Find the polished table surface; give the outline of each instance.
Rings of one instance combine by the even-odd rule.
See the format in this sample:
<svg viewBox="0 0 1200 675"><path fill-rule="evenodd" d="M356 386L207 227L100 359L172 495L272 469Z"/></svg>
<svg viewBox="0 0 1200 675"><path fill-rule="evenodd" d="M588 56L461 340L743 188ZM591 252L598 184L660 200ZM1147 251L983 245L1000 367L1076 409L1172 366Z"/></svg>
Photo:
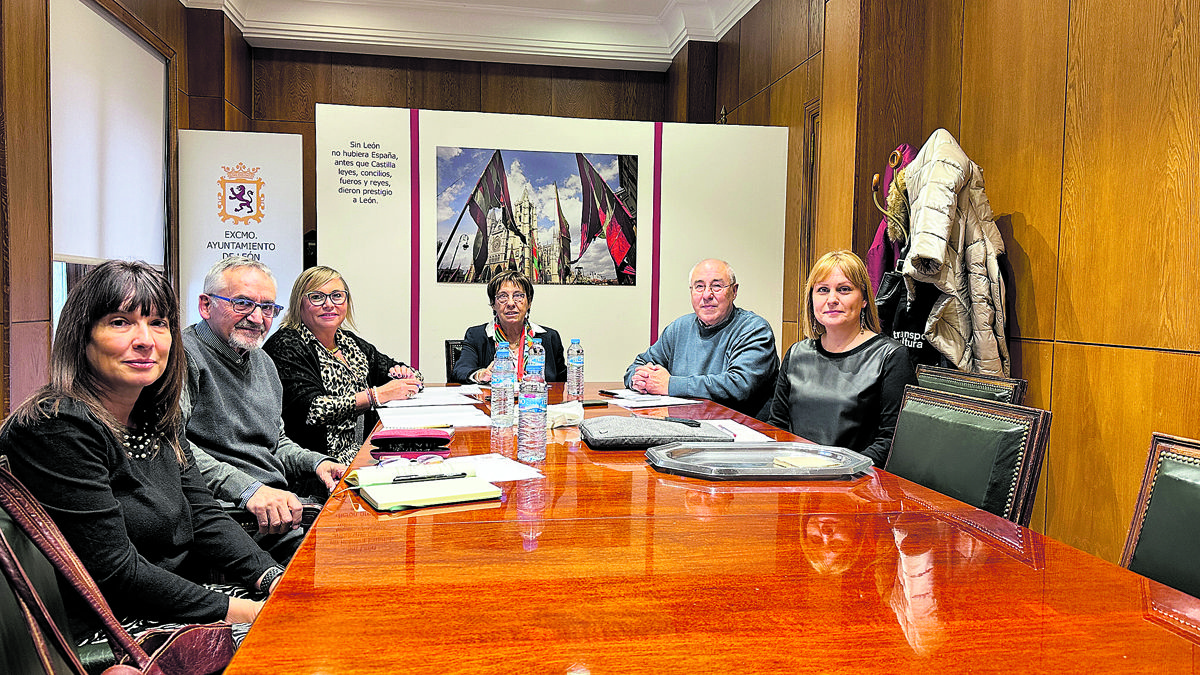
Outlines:
<svg viewBox="0 0 1200 675"><path fill-rule="evenodd" d="M647 465L641 452L598 452L580 442L578 428L552 430L542 479L498 484L505 494L498 503L379 514L349 491L331 498L226 673L648 673L845 671L898 672L1197 672L1200 601L1072 548L879 470L846 482L713 482L659 473ZM494 452L515 456L513 434L460 428L452 446L455 455ZM706 401L668 410L673 417L732 418L784 441L795 437ZM587 414L628 414L613 405ZM355 464L370 461L364 449Z"/></svg>

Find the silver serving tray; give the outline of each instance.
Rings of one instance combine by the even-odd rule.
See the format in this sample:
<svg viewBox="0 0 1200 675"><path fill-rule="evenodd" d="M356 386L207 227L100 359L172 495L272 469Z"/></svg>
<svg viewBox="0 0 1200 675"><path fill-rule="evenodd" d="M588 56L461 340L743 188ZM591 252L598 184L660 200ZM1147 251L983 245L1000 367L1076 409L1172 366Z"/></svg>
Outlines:
<svg viewBox="0 0 1200 675"><path fill-rule="evenodd" d="M661 472L714 480L827 480L847 478L866 471L873 465L870 459L849 449L808 443L792 442L728 443L677 442L653 447L646 451L647 463ZM788 467L776 466L775 459L779 457L795 457L809 466Z"/></svg>

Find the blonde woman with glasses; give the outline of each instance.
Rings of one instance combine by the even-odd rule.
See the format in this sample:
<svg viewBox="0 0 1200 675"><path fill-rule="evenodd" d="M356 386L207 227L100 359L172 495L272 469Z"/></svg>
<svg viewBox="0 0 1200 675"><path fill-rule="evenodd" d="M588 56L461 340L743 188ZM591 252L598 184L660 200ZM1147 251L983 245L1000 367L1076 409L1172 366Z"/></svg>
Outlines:
<svg viewBox="0 0 1200 675"><path fill-rule="evenodd" d="M344 278L333 268L318 266L303 271L294 283L281 327L262 347L274 359L283 387L283 416L286 434L302 446L319 452L323 451L347 465L355 458L366 433L372 429L378 418L373 409L390 401L410 398L423 387L423 376L416 370L383 354L367 341L342 326L345 322L354 327L352 295Z"/></svg>

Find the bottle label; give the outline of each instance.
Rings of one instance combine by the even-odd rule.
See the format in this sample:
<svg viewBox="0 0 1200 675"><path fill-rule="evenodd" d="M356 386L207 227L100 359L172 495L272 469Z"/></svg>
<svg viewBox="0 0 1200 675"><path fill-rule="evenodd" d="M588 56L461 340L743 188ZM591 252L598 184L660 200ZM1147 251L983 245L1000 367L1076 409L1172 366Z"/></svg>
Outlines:
<svg viewBox="0 0 1200 675"><path fill-rule="evenodd" d="M544 394L540 392L523 392L520 396L520 402L519 406L521 413L542 413L546 412L546 399Z"/></svg>

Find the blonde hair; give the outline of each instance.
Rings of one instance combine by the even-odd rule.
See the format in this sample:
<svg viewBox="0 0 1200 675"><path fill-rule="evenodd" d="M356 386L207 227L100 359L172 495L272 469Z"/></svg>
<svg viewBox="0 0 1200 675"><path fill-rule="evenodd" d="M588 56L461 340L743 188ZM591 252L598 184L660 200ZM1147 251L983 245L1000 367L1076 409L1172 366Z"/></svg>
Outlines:
<svg viewBox="0 0 1200 675"><path fill-rule="evenodd" d="M812 291L816 284L825 279L836 269L842 272L853 285L862 293L867 303L860 314L860 323L862 327L877 333L882 332L874 294L865 265L859 257L849 250L842 250L827 253L817 260L813 266L806 282L804 294L804 310L802 318L802 327L806 338L817 339L825 333L825 327L817 321L812 298Z"/></svg>
<svg viewBox="0 0 1200 675"><path fill-rule="evenodd" d="M281 321L281 328L299 329L302 324L300 308L307 300L306 295L334 280L341 280L347 294L347 309L345 322L356 328L353 316L353 297L346 281L338 271L326 266L314 266L303 271L294 282L289 298L287 309Z"/></svg>

